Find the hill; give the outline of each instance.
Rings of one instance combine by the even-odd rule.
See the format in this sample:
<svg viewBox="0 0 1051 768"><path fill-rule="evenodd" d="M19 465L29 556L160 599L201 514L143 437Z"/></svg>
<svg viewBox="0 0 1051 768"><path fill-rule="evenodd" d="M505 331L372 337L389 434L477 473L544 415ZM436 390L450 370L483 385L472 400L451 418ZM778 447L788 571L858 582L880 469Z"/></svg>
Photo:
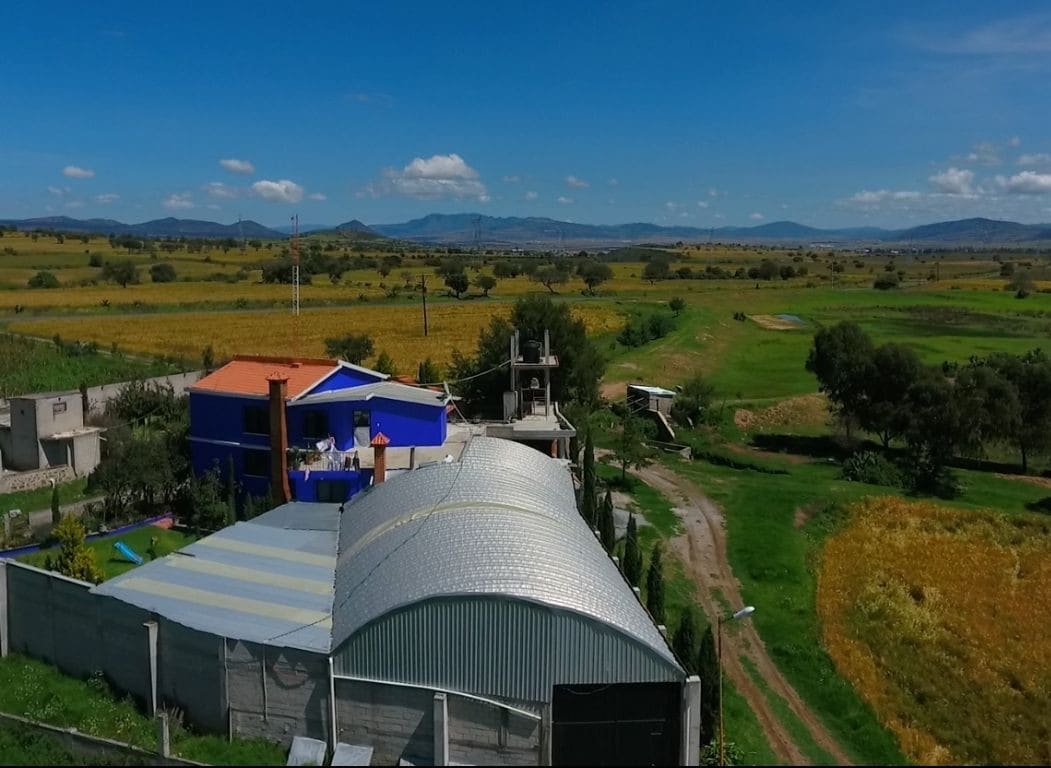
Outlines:
<svg viewBox="0 0 1051 768"><path fill-rule="evenodd" d="M283 239L285 234L250 220L232 224L221 224L217 222L169 217L135 224L128 224L109 219L93 219L81 220L63 216L0 220L0 225L26 230L40 229L67 232L112 235L136 235L142 237L236 238Z"/></svg>

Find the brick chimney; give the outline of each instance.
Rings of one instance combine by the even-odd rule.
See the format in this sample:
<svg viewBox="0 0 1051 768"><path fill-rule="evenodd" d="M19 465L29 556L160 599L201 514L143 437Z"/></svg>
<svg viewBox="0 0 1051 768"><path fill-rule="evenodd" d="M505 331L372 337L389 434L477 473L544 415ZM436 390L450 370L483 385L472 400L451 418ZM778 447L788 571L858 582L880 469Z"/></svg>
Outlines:
<svg viewBox="0 0 1051 768"><path fill-rule="evenodd" d="M288 477L287 455L288 451L288 437L285 406L288 378L279 373L268 376L269 390L269 414L271 461L271 487L272 499L275 504L284 504L291 500L291 495Z"/></svg>
<svg viewBox="0 0 1051 768"><path fill-rule="evenodd" d="M370 443L374 451L374 471L373 484L377 485L385 481L386 465L385 451L391 440L381 432L378 432Z"/></svg>

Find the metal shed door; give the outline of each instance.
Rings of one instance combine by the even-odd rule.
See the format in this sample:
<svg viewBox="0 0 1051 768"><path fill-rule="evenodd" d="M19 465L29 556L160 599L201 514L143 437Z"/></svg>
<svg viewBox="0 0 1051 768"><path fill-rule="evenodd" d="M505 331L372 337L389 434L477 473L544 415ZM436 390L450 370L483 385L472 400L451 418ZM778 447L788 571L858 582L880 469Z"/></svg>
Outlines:
<svg viewBox="0 0 1051 768"><path fill-rule="evenodd" d="M679 683L628 683L620 684L559 685L553 688L552 715L552 761L554 765L673 765L678 764L681 692Z"/></svg>

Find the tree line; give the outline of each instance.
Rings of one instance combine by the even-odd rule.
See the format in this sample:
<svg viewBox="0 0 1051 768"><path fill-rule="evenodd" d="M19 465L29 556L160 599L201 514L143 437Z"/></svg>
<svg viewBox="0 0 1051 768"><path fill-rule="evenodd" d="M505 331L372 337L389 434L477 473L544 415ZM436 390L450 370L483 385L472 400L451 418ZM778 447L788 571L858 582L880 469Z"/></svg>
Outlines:
<svg viewBox="0 0 1051 768"><path fill-rule="evenodd" d="M858 428L877 435L885 449L895 441L904 442L906 453L902 467L911 484L918 489L937 487L953 457L984 458L993 447L1004 446L1017 452L1023 473L1028 471L1031 459L1051 448L1051 361L1039 348L1019 355L1000 352L984 357L973 356L964 364L947 362L937 366L924 365L912 347L891 343L876 346L856 323L842 322L817 333L805 367L815 375L850 439Z"/></svg>

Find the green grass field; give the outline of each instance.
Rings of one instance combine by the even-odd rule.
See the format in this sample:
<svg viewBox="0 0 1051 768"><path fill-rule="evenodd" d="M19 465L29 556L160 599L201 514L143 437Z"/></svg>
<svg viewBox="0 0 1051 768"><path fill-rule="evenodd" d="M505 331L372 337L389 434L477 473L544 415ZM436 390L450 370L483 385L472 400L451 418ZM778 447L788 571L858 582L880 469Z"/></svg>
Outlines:
<svg viewBox="0 0 1051 768"><path fill-rule="evenodd" d="M83 733L117 740L148 750L156 749L156 727L153 721L139 712L130 699L116 697L101 676L84 681L66 676L50 665L18 655L11 655L0 660L0 711L62 727L74 727ZM285 765L285 751L279 746L263 740L238 740L231 742L212 736L199 736L177 725L173 729L171 742L173 753L187 758L220 765ZM30 758L61 757L61 751L57 752L35 739L27 741L16 736L0 737L0 750L6 746L16 755ZM5 762L4 753L0 752L0 761Z"/></svg>
<svg viewBox="0 0 1051 768"><path fill-rule="evenodd" d="M0 514L13 509L20 509L24 512L31 512L50 508L52 496L52 490L49 486L30 491L26 491L0 495ZM60 504L67 504L78 501L88 497L86 492L87 478L82 477L67 483L59 485L59 494Z"/></svg>
<svg viewBox="0 0 1051 768"><path fill-rule="evenodd" d="M146 561L149 561L148 549L152 538L157 538L157 558L162 557L192 542L193 537L178 531L164 529L152 526L146 526L128 533L96 539L88 542L89 546L95 554L96 561L103 571L105 579L111 579L137 567L128 561L114 549L115 543L122 542ZM39 551L19 558L23 562L38 567L45 568L49 557L53 557L57 549Z"/></svg>

